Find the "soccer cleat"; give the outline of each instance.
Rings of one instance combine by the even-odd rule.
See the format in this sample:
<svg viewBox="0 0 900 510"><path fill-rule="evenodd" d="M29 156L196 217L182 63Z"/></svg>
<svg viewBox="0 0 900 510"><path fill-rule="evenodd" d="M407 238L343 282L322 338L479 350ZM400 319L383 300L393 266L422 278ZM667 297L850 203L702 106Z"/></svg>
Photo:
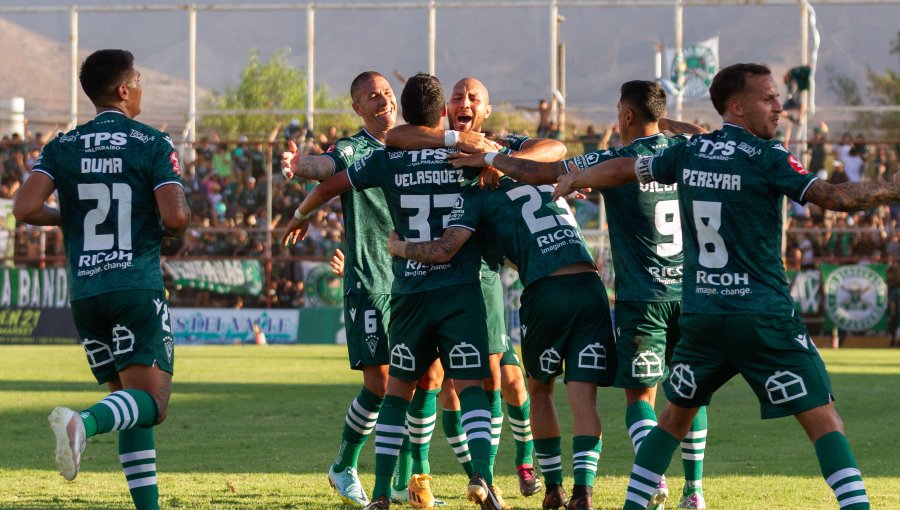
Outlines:
<svg viewBox="0 0 900 510"><path fill-rule="evenodd" d="M390 502L396 504L400 504L404 503L408 501L408 488L401 490L397 490L392 485L391 489Z"/></svg>
<svg viewBox="0 0 900 510"><path fill-rule="evenodd" d="M547 485L545 496L542 503L542 510L557 510L566 506L569 502L569 498L562 486L557 484Z"/></svg>
<svg viewBox="0 0 900 510"><path fill-rule="evenodd" d="M662 476L658 484L657 488L651 496L649 506L648 504L647 510L664 510L665 506L665 501L667 500L669 493L666 481L665 476Z"/></svg>
<svg viewBox="0 0 900 510"><path fill-rule="evenodd" d="M497 486L493 485L492 484L491 488L500 505L503 510L511 510L512 507L505 501L500 490Z"/></svg>
<svg viewBox="0 0 900 510"><path fill-rule="evenodd" d="M679 509L702 510L706 510L706 503L702 491L701 491L695 489L683 495L680 503L677 508Z"/></svg>
<svg viewBox="0 0 900 510"><path fill-rule="evenodd" d="M472 473L467 490L467 499L470 501L480 505L481 510L504 510L504 509L493 490L485 481L479 473Z"/></svg>
<svg viewBox="0 0 900 510"><path fill-rule="evenodd" d="M60 474L67 480L74 480L79 472L81 455L86 445L86 435L84 425L78 413L65 407L57 407L51 413L48 418L56 439L55 458L55 463Z"/></svg>
<svg viewBox="0 0 900 510"><path fill-rule="evenodd" d="M572 497L566 507L566 510L594 510L592 503L592 495L585 494L579 497Z"/></svg>
<svg viewBox="0 0 900 510"><path fill-rule="evenodd" d="M543 485L533 466L525 464L518 466L517 471L520 493L526 497L539 493L543 489Z"/></svg>
<svg viewBox="0 0 900 510"><path fill-rule="evenodd" d="M430 509L434 507L435 501L430 485L431 476L426 474L419 475L414 473L410 478L408 484L408 501L416 508Z"/></svg>
<svg viewBox="0 0 900 510"><path fill-rule="evenodd" d="M363 510L386 510L390 508L391 501L385 496L380 496L370 503L369 503L363 507Z"/></svg>
<svg viewBox="0 0 900 510"><path fill-rule="evenodd" d="M351 505L364 506L370 503L369 499L358 477L357 471L355 467L348 467L344 470L340 472L335 472L332 465L328 473L329 484L336 490L341 500L346 503Z"/></svg>

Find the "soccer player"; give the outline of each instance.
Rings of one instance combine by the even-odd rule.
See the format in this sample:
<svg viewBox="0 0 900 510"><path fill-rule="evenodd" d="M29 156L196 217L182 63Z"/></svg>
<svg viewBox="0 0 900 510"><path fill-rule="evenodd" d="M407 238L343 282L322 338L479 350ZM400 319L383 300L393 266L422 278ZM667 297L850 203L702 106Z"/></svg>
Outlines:
<svg viewBox="0 0 900 510"><path fill-rule="evenodd" d="M466 188L449 218L448 228L439 240L427 242L402 241L393 233L388 245L392 254L427 264L443 264L465 246L475 232L488 253L499 253L518 269L524 288L520 313L524 337L522 347L534 412L532 422L535 447L548 488L541 506L545 509L568 508L582 510L592 509L592 490L601 448L601 427L596 405L597 386L610 386L615 376L615 346L605 289L568 205L562 200L555 202L550 198L553 187L548 185L536 187L503 177L497 189ZM570 405L573 412L574 488L570 501L563 490L559 423L553 401L554 379L564 371Z"/></svg>
<svg viewBox="0 0 900 510"><path fill-rule="evenodd" d="M341 444L335 461L328 470L329 483L345 503L363 506L370 502L358 477L357 466L359 454L374 426L384 399L388 375L389 350L387 334L390 317L390 291L393 279L390 256L386 248L386 240L392 225L384 194L379 187L356 191L349 190L341 194L341 205L344 213L347 248L346 258L342 262L344 270L344 310L350 366L363 372L363 387L348 409L344 422ZM396 123L397 103L392 89L385 76L373 71L367 71L358 75L350 85L353 110L363 119L364 127L355 135L338 140L325 154L301 156L294 147L283 155L283 172L286 178L298 177L320 181L344 171L376 149L383 148L386 134ZM423 414L419 408L427 408L429 398L434 409L434 396L440 384L433 371L429 371L420 384L422 388L410 410L414 415ZM420 434L417 438L427 444L431 437ZM429 499L430 489L425 485L423 499Z"/></svg>
<svg viewBox="0 0 900 510"><path fill-rule="evenodd" d="M388 332L391 344L387 394L376 424L376 480L372 502L365 508L378 509L390 508L390 481L405 431L406 412L420 376L438 358L459 392L473 468L467 492L467 497L488 510L500 510L501 506L491 487L492 475L490 470L491 428L488 399L482 387L483 379L489 376L487 333L484 301L478 285L478 251L474 243L446 264L430 266L395 258L392 264L394 279L390 306L392 314ZM447 160L449 149L438 148L413 151L378 149L349 169L326 180L306 197L297 210L283 238L287 245L306 235L309 215L330 198L353 187L358 190L378 186L384 191L395 229L412 239L430 239L443 233L446 215L451 211L466 183L465 171L452 169ZM409 79L400 98L404 117L411 124L438 127L444 114L444 93L437 79L429 75L419 74Z"/></svg>
<svg viewBox="0 0 900 510"><path fill-rule="evenodd" d="M813 444L823 475L843 510L870 509L864 484L835 406L825 366L800 319L796 315L784 275L780 249L782 195L800 203L811 202L828 210L862 210L900 200L900 183L896 174L892 182L828 184L807 171L782 144L774 140L782 107L776 83L766 65L736 64L719 70L710 87L711 101L725 122L721 129L667 149L653 157L615 159L561 178L556 194L587 186L605 187L638 180L645 184L678 185L685 244L682 331L664 387L669 403L637 453L624 506L626 510L647 508L650 494L667 467L675 449L686 436L699 409L709 403L714 392L739 372L758 397L763 419L794 415Z"/></svg>
<svg viewBox="0 0 900 510"><path fill-rule="evenodd" d="M492 464L496 453L503 417L499 398L501 391L506 402L516 447L515 461L521 495L528 496L538 493L543 488L533 466L533 444L530 425L530 401L527 394L520 364L506 330L502 289L499 273L500 264L492 265L483 262L481 270L481 285L487 309L492 373L491 385L487 390L491 398L493 433ZM444 144L469 152L501 149L498 145L490 142L481 132L485 120L490 116L492 109L488 91L481 81L467 76L453 86L447 109L450 130L408 125L398 127L389 132L386 140L390 145L408 149L431 147ZM459 403L451 384L446 384L440 395L442 406L442 417L445 433L458 459L469 474L468 453L464 434L461 429ZM555 140L509 137L505 142L516 151L515 156L544 161L557 161L565 155L565 145ZM495 187L498 174L492 172L483 174Z"/></svg>
<svg viewBox="0 0 900 510"><path fill-rule="evenodd" d="M679 337L678 321L681 305L682 239L677 186L643 185L632 183L624 186L602 190L607 215L614 266L617 270L615 285L618 370L614 386L624 388L626 396L626 427L636 452L657 419L654 409L657 384L664 379L667 361ZM571 159L580 170L615 157L651 156L657 151L686 140L684 136L669 138L660 133L661 125L671 131L685 131L694 134L706 132L700 127L665 119L666 93L660 85L651 81L634 80L622 84L617 109L619 132L628 145L619 149L595 151ZM694 420L691 431L682 444L682 459L686 480L679 508L706 509L701 484L706 434L706 410L703 406ZM662 508L668 493L664 476L652 498L651 509Z"/></svg>
<svg viewBox="0 0 900 510"><path fill-rule="evenodd" d="M48 143L29 177L15 198L14 213L18 220L35 225L60 225L63 230L68 261L72 312L91 370L99 383L105 383L113 393L79 413L64 407L56 407L48 418L56 439L55 461L61 475L69 481L77 476L86 439L99 434L119 431L119 456L135 508L142 510L159 510L153 427L166 420L174 360L174 344L160 265L160 245L163 235L180 236L189 227L191 214L184 197L178 157L169 135L133 120L141 111L142 90L132 53L122 50L99 50L83 61L79 76L82 88L96 108L97 117ZM47 207L44 202L56 190L59 195L59 209Z"/></svg>

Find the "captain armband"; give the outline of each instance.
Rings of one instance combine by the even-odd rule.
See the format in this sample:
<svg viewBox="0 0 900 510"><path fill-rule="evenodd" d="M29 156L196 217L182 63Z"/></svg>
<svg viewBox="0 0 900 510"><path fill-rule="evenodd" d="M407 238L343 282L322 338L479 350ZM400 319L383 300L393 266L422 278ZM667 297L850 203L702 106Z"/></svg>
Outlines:
<svg viewBox="0 0 900 510"><path fill-rule="evenodd" d="M635 161L634 168L637 179L640 183L645 184L655 181L651 171L652 162L654 158L652 157L640 157Z"/></svg>

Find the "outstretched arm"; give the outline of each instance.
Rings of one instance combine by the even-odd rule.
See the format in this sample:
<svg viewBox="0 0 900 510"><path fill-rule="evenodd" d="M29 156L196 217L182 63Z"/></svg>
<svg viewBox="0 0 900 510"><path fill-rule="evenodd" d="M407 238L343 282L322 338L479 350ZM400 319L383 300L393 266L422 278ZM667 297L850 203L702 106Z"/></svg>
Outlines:
<svg viewBox="0 0 900 510"><path fill-rule="evenodd" d="M574 164L570 164L568 173L560 177L553 195L554 200L584 188L597 188L602 189L619 186L637 180L635 168L636 158L614 158L589 167L580 172Z"/></svg>
<svg viewBox="0 0 900 510"><path fill-rule="evenodd" d="M428 264L443 264L449 262L458 251L472 235L472 231L461 227L451 227L446 229L439 240L424 242L412 242L400 240L396 232L392 231L388 240L388 250L393 255Z"/></svg>
<svg viewBox="0 0 900 510"><path fill-rule="evenodd" d="M705 128L691 123L675 120L664 117L659 119L658 124L659 128L662 130L668 131L672 133L693 135L698 134L704 134L708 132Z"/></svg>
<svg viewBox="0 0 900 510"><path fill-rule="evenodd" d="M352 188L347 172L341 172L329 178L316 187L303 201L295 212L282 239L282 243L286 246L290 246L305 238L309 227L309 218L314 211L336 196Z"/></svg>
<svg viewBox="0 0 900 510"><path fill-rule="evenodd" d="M474 167L478 168L488 165L496 168L513 179L533 185L554 183L560 175L565 174L565 166L563 162L541 162L490 152L485 154L457 155L451 155L451 162L454 167Z"/></svg>
<svg viewBox="0 0 900 510"><path fill-rule="evenodd" d="M518 158L522 158L540 162L556 162L562 159L566 156L567 150L565 145L561 141L544 138L530 138L523 143L521 150L513 153L512 156Z"/></svg>
<svg viewBox="0 0 900 510"><path fill-rule="evenodd" d="M500 145L485 137L484 133L447 130L439 128L406 124L392 128L387 132L385 142L387 146L398 147L404 149L417 149L437 147L455 147L467 153L490 151L496 151L500 149Z"/></svg>
<svg viewBox="0 0 900 510"><path fill-rule="evenodd" d="M282 172L286 179L290 179L296 176L305 179L323 181L333 175L335 170L335 165L333 160L327 156L317 155L301 155L295 142L292 139L288 144L288 150L282 154Z"/></svg>
<svg viewBox="0 0 900 510"><path fill-rule="evenodd" d="M820 179L814 181L804 195L804 199L826 209L838 211L855 211L868 209L900 200L900 171L894 175L893 181L889 183L877 183L873 182L861 183L845 183L834 185L828 183Z"/></svg>

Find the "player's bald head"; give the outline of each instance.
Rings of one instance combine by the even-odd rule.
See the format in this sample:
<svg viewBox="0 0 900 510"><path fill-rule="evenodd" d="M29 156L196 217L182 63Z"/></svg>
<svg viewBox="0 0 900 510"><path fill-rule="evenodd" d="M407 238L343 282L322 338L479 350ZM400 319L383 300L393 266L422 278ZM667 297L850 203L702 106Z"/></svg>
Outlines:
<svg viewBox="0 0 900 510"><path fill-rule="evenodd" d="M489 92L485 85L478 79L471 77L465 77L454 84L453 92L464 90L479 90L486 103L490 104Z"/></svg>

